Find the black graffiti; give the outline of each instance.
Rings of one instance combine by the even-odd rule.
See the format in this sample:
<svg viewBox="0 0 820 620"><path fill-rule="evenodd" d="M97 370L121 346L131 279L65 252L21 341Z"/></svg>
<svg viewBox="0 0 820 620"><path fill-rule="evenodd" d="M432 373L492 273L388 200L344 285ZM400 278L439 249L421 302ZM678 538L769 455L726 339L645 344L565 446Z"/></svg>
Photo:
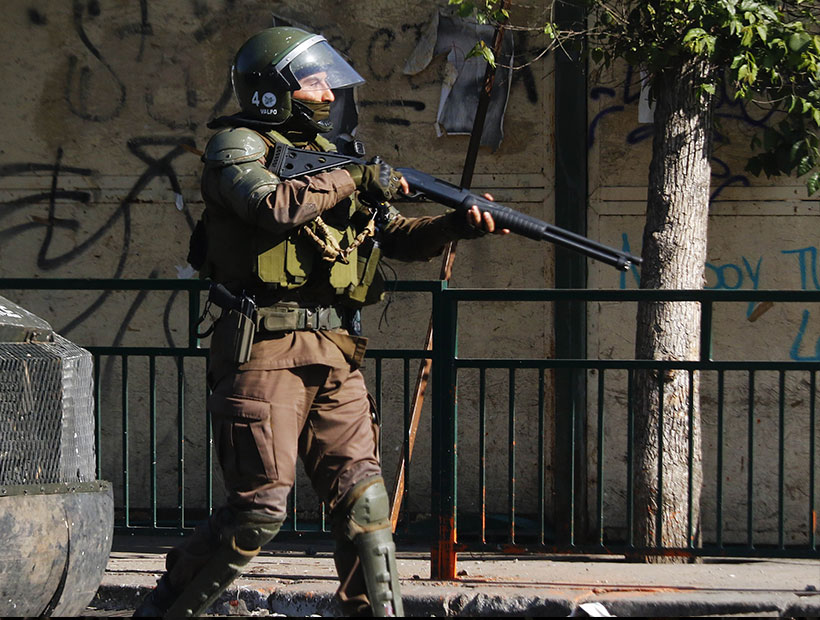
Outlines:
<svg viewBox="0 0 820 620"><path fill-rule="evenodd" d="M733 185L741 185L745 187L750 187L750 180L745 175L737 175L732 173L728 164L718 158L713 156L711 160L712 166L712 171L711 175L713 179L718 179L720 182L717 187L713 190L710 196L710 201L715 200L722 192L726 188Z"/></svg>
<svg viewBox="0 0 820 620"><path fill-rule="evenodd" d="M390 50L396 38L395 32L388 28L381 28L372 35L369 42L367 50L367 56L368 68L375 79L385 81L391 78L395 72L395 63L392 62ZM388 68L385 70L381 69L377 66L379 61L386 58L389 61L383 64Z"/></svg>
<svg viewBox="0 0 820 620"><path fill-rule="evenodd" d="M41 13L35 8L30 8L26 11L30 22L35 25L42 26L47 24L48 20L46 16Z"/></svg>
<svg viewBox="0 0 820 620"><path fill-rule="evenodd" d="M84 22L85 16L85 8L80 0L73 0L73 21L75 30L81 41L86 48L106 70L113 82L104 81L115 89L115 95L96 98L95 106L108 107L113 103L113 108L102 111L92 111L87 95L90 89L90 83L93 73L91 68L87 65L79 68L79 57L70 54L65 91L65 98L72 113L83 119L96 122L102 122L118 117L125 105L126 99L126 86L87 35ZM95 4L88 9L93 18L95 13L99 14L99 6Z"/></svg>
<svg viewBox="0 0 820 620"><path fill-rule="evenodd" d="M181 187L172 163L176 158L188 152L183 145L194 147L193 137L158 137L149 136L135 138L127 142L127 149L139 160L145 164L144 169L116 210L99 228L70 250L54 256L49 255L57 229L79 230L78 220L57 217L58 202L73 201L88 205L93 197L90 192L60 189L60 178L67 174L94 176L95 172L89 168L63 167L63 148L58 149L54 164L19 163L0 166L0 177L15 176L28 172L51 171L51 187L48 193L38 193L2 203L1 219L26 206L48 203L46 217L33 217L31 222L7 228L0 233L0 239L9 239L34 228L45 228L45 233L37 254L37 267L46 272L65 265L87 252L94 246L118 224L122 222L122 247L119 258L110 277L116 279L122 277L130 251L132 233L131 226L131 206L138 202L141 193L154 179L165 179L174 193L181 193ZM110 296L110 291L105 291L58 330L63 334L68 334L94 314ZM168 147L162 156L152 156L147 149L155 146ZM184 206L183 211L189 231L193 229L194 223L188 208ZM115 339L115 346L120 342L128 324L127 320Z"/></svg>
<svg viewBox="0 0 820 620"><path fill-rule="evenodd" d="M155 108L153 91L146 91L145 98L146 110L150 118L173 130L183 130L195 131L199 124L190 118L184 121L178 121L173 117L169 117L163 114L159 109ZM186 87L186 103L189 108L196 108L198 103L197 91L193 87L190 72L187 68L183 70L183 77Z"/></svg>
<svg viewBox="0 0 820 620"><path fill-rule="evenodd" d="M423 102L416 100L406 100L394 99L381 101L377 100L365 100L358 103L362 107L376 107L390 109L394 108L403 109L410 109L416 111L421 111L425 110L426 106ZM385 116L378 114L373 116L373 121L377 123L390 124L400 126L410 126L411 122L409 119L395 116Z"/></svg>
<svg viewBox="0 0 820 620"><path fill-rule="evenodd" d="M520 65L512 73L511 89L515 88L518 83L523 85L528 101L532 104L537 104L539 100L535 76L532 69L533 65L530 61L516 61L515 65ZM522 50L525 55L530 46L529 41L529 34L525 32L516 32L514 35L514 48L516 51L516 57L520 56L518 50ZM547 58L546 54L543 58Z"/></svg>
<svg viewBox="0 0 820 620"><path fill-rule="evenodd" d="M616 90L608 87L596 87L590 90L590 98L594 100L611 99L615 102L602 108L591 121L588 128L588 148L592 148L600 122L609 115L616 115L626 110L627 105L634 104L640 97L640 81L636 80L634 69L630 66L627 70L620 99ZM755 129L765 127L775 112L771 107L764 108L760 116L751 114L750 107L743 102L735 100L728 91L726 85L722 84L716 94L715 117L735 120ZM718 182L709 199L714 201L727 187L738 186L749 187L751 183L746 175L733 173L727 163L713 155L712 160L712 178ZM633 128L628 131L625 138L626 144L635 145L654 136L654 124L646 123ZM716 144L729 143L729 138L716 127L713 131L713 139Z"/></svg>

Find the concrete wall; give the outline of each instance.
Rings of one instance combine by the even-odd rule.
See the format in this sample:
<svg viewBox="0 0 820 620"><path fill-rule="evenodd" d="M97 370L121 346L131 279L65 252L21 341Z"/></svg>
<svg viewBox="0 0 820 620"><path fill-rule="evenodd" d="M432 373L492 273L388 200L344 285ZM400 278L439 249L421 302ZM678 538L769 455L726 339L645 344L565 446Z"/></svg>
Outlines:
<svg viewBox="0 0 820 620"><path fill-rule="evenodd" d="M358 89L359 135L372 154L458 181L469 139L465 136L436 137L434 124L445 67L443 57L412 78L401 70L441 2L426 0L283 1L171 0L33 0L7 7L2 25L0 111L4 137L0 150L0 276L35 277L172 278L193 276L185 261L189 234L202 209L198 186L199 160L185 148L202 149L210 133L204 124L213 116L234 111L227 73L234 51L249 35L272 24L272 14L321 32L349 57L368 83ZM743 176L748 129L762 119L727 100L720 108L729 141L719 144L715 164L715 190L707 285L728 288L818 288L817 207L795 180L773 183ZM593 78L589 101L590 237L639 252L651 126L638 123L637 88L624 85L625 68L616 78ZM550 222L553 218L554 160L552 58L548 56L514 74L504 125L505 138L497 152L481 149L473 188L492 192L499 201ZM184 296L155 293L31 293L8 291L5 295L49 320L65 336L83 345L180 345L185 343L187 313ZM160 505L173 512L183 490L186 503L203 504L207 442L202 360L179 366L171 360L158 359L157 392L159 410L156 437ZM151 490L148 360L132 360L125 391L120 360L106 358L100 366L104 477L113 481L120 506L127 481L131 507L147 507ZM716 353L729 358L818 359L819 308L775 307L752 323L749 309L738 305L718 314ZM475 303L461 310L460 350L463 356L547 357L552 355L552 311L549 305L500 303L488 308ZM464 287L550 287L553 283L553 247L520 239L485 238L460 245L452 285ZM373 347L421 347L431 310L423 295L395 294L389 303L369 309L364 322ZM506 374L488 374L488 510L505 512L507 495ZM537 453L537 380L522 373L518 395L518 511L535 514L537 471L531 464ZM465 372L460 392L460 506L470 510L478 504L477 377ZM590 308L589 356L624 358L632 356L634 308L598 304ZM385 433L383 453L387 478L392 479L399 448L405 396L400 363L385 365L382 390ZM406 505L415 513L429 508L429 397ZM806 463L805 398L788 417L793 459ZM633 288L636 280L604 266L590 265L591 288ZM617 529L622 521L622 473L613 468L607 523ZM439 262L391 265L400 279L438 278ZM626 384L614 381L607 402L621 412ZM300 477L298 502L308 511L315 505L308 483ZM547 410L547 488L551 488L551 412ZM522 58L532 58L539 41L517 39ZM122 441L124 400L130 408L127 454ZM403 205L407 214L441 212L439 206ZM761 424L772 424L771 398L762 404ZM181 456L186 464L184 485L173 473ZM616 412L608 421L616 435L624 422ZM181 396L187 412L181 427L176 412ZM365 371L374 389L375 368L369 363ZM757 462L772 469L771 454ZM731 416L743 423L742 408ZM126 458L130 479L122 474Z"/></svg>
<svg viewBox="0 0 820 620"><path fill-rule="evenodd" d="M0 275L23 277L175 278L192 276L185 259L189 234L202 208L198 185L199 159L184 147L203 148L211 132L204 126L211 117L236 110L229 89L229 66L236 49L251 34L272 24L272 14L321 32L350 59L368 83L357 90L360 117L359 134L369 151L399 165L412 166L457 182L464 162L468 136L437 137L434 125L446 63L440 56L416 76L405 76L401 70L441 3L432 0L331 2L327 0L285 2L209 0L124 2L115 0L37 0L7 8L2 25L3 85L0 102L5 134L0 155ZM482 148L473 186L518 209L550 221L552 215L551 85L547 60L515 74L507 110L504 142L494 155ZM187 313L184 296L161 293L49 293L9 291L9 296L47 319L68 338L85 345L184 345ZM187 362L181 372L173 360L158 359L156 446L160 505L173 511L183 488L185 502L202 503L206 444L202 361ZM104 359L100 365L103 477L114 481L118 505L125 504L123 467L127 458L131 508L148 506L150 491L148 359L131 360L126 391L119 359ZM534 243L490 238L460 244L453 285L498 287L551 286L551 247ZM462 348L487 352L487 334L494 334L493 347L506 355L523 348L532 356L549 356L551 320L548 308L463 311ZM429 318L429 300L422 295L396 294L381 321L386 304L371 309L364 318L373 346L421 347ZM384 455L387 478L392 479L400 442L403 402L401 365L386 365L383 390L385 429ZM429 509L429 407L422 426L408 506L423 512ZM392 264L399 279L437 279L439 260L426 264ZM469 457L478 438L465 408L464 467L476 469ZM182 427L184 452L179 453L177 408L181 394L187 411ZM300 478L299 502L313 511L309 486ZM404 207L407 214L440 213L441 207L410 205ZM186 479L181 487L174 472L178 459L184 459ZM131 415L126 430L120 414L126 399ZM494 486L505 485L503 472L489 475ZM524 320L534 329L524 334L512 328ZM128 457L121 437L128 430ZM522 420L534 424L533 413Z"/></svg>
<svg viewBox="0 0 820 620"><path fill-rule="evenodd" d="M820 288L818 254L820 215L817 198L809 199L800 178L757 179L744 171L752 134L771 118L755 106L736 103L722 92L716 113L719 121L712 164L712 193L705 288L723 290L755 290L778 289L813 290ZM725 541L746 542L747 489L750 460L753 467L755 542L776 542L779 487L781 483L777 458L781 393L777 373L759 373L755 379L755 396L750 416L747 372L725 373L723 403L719 402L717 373L702 374L703 455L704 463L703 519L704 537L714 539L717 524L718 438L718 408L724 407L723 525ZM590 208L590 237L640 252L653 125L641 121L639 75L621 66L610 75L595 77L591 83L589 104ZM772 306L738 302L715 305L713 351L714 360L773 360L820 361L820 308L817 304L783 303ZM783 476L786 542L806 544L809 530L810 375L807 371L786 374L783 393L785 454ZM611 373L606 379L605 519L615 532L621 532L625 522L626 465L617 455L625 454L627 381L624 373ZM591 304L589 356L621 360L634 355L634 304ZM594 266L590 274L590 288L637 289L637 277ZM595 438L598 377L591 376L590 438ZM750 417L754 439L751 456L747 444ZM588 450L595 463L595 445L591 440Z"/></svg>

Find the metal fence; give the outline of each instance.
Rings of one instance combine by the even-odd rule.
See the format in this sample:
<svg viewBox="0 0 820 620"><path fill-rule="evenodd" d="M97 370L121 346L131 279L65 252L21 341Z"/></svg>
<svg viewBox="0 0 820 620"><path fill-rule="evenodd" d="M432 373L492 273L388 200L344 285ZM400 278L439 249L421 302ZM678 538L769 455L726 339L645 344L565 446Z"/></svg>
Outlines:
<svg viewBox="0 0 820 620"><path fill-rule="evenodd" d="M663 546L659 520L656 544L643 550L684 555L817 557L817 374L820 369L820 341L805 359L769 360L771 344L761 340L756 348L761 360L714 360L713 349L715 307L721 304L753 303L819 306L820 291L698 291L485 290L449 289L437 296L435 358L438 393L434 391L437 486L435 492L438 529L433 561L438 575L451 575L455 550L498 549L513 552L532 550L563 553L627 554L639 550L635 540L634 488L635 416L632 386L634 372L655 370L659 378L672 369L688 374L690 387L695 372L701 376L701 414L704 419L704 485L700 532L693 532L694 514L687 514L688 546L673 548ZM467 302L496 303L580 302L625 304L644 300L699 303L701 311L701 358L694 361L655 361L628 359L531 359L465 358L458 355L458 306ZM490 515L486 509L488 467L486 405L486 377L493 369L507 374L506 420L501 417L491 432L506 435L507 451L500 454L507 477L506 514ZM473 405L479 421L477 482L460 479L459 393L457 389L469 369L478 372L478 403ZM587 388L576 406L553 412L553 425L548 424L549 401L543 385L550 373L564 376L553 388L570 390L580 376ZM537 430L516 423L523 410L517 403L519 376L527 372L537 385ZM534 513L520 515L518 505L523 502L516 483L524 470L534 467L538 473ZM567 416L564 455L547 456L547 441L560 416ZM477 496L478 514L468 529L461 525L472 516L459 507L471 482ZM526 461L516 448L522 434L536 430L535 450ZM563 510L556 509L554 493L559 486L569 492ZM692 496L692 433L688 438L689 492ZM565 478L548 485L543 474L551 467ZM688 406L689 418L695 413L690 391ZM805 337L804 320L799 335ZM659 424L664 424L662 405Z"/></svg>
<svg viewBox="0 0 820 620"><path fill-rule="evenodd" d="M402 417L398 427L405 450L409 449L411 376L418 361L433 359L429 462L410 460L405 479L430 479L430 505L407 509L397 532L399 540L433 542L434 574L445 576L453 565L456 551L473 550L622 553L634 550L634 406L631 386L634 373L646 369L681 372L702 377L701 410L704 421L704 479L700 538L691 535L688 547L656 550L698 555L817 557L817 376L820 359L771 359L766 342L759 343L760 359L713 360L715 306L740 302L819 307L820 291L638 291L449 289L441 282L397 282L395 290L431 297L434 339L432 352L419 349L371 349L367 354L374 378L369 385L379 403L385 392L384 365L400 365L387 390L402 389ZM95 357L97 460L99 476L114 478L118 531L134 533L180 533L211 512L220 485L213 461L212 436L203 405L207 395L203 378L207 349L201 348L196 329L207 283L190 280L76 280L0 279L0 290L131 292L164 291L173 297L185 293L185 345L102 345L82 343ZM459 307L464 304L602 304L627 307L641 300L699 303L702 312L700 360L660 362L625 359L553 359L548 356L462 357L458 353ZM325 511L305 508L298 484L291 498L290 518L285 533L306 538L326 535ZM569 409L556 408L555 393L572 390ZM467 411L473 424L459 424L459 413Z"/></svg>

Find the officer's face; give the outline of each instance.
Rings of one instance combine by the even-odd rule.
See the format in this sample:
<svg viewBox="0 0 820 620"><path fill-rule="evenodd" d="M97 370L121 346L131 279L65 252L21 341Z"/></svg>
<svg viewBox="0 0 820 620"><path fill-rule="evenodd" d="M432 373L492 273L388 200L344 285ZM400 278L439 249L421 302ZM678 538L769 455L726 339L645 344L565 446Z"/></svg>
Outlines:
<svg viewBox="0 0 820 620"><path fill-rule="evenodd" d="M314 74L307 76L299 80L301 88L293 93L293 97L298 100L314 102L333 102L335 97L327 81L327 72L319 72Z"/></svg>

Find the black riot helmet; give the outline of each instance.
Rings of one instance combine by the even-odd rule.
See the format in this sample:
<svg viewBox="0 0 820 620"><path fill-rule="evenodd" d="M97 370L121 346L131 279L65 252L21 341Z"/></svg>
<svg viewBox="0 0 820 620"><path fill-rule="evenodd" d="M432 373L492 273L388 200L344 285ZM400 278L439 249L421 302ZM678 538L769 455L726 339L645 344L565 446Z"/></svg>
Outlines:
<svg viewBox="0 0 820 620"><path fill-rule="evenodd" d="M243 44L236 54L231 73L233 89L245 117L276 124L284 122L292 115L292 92L312 88L311 84L320 84L322 88L338 89L360 85L365 81L321 35L313 34L295 27L273 27L255 34ZM307 80L308 76L320 76L320 80Z"/></svg>

